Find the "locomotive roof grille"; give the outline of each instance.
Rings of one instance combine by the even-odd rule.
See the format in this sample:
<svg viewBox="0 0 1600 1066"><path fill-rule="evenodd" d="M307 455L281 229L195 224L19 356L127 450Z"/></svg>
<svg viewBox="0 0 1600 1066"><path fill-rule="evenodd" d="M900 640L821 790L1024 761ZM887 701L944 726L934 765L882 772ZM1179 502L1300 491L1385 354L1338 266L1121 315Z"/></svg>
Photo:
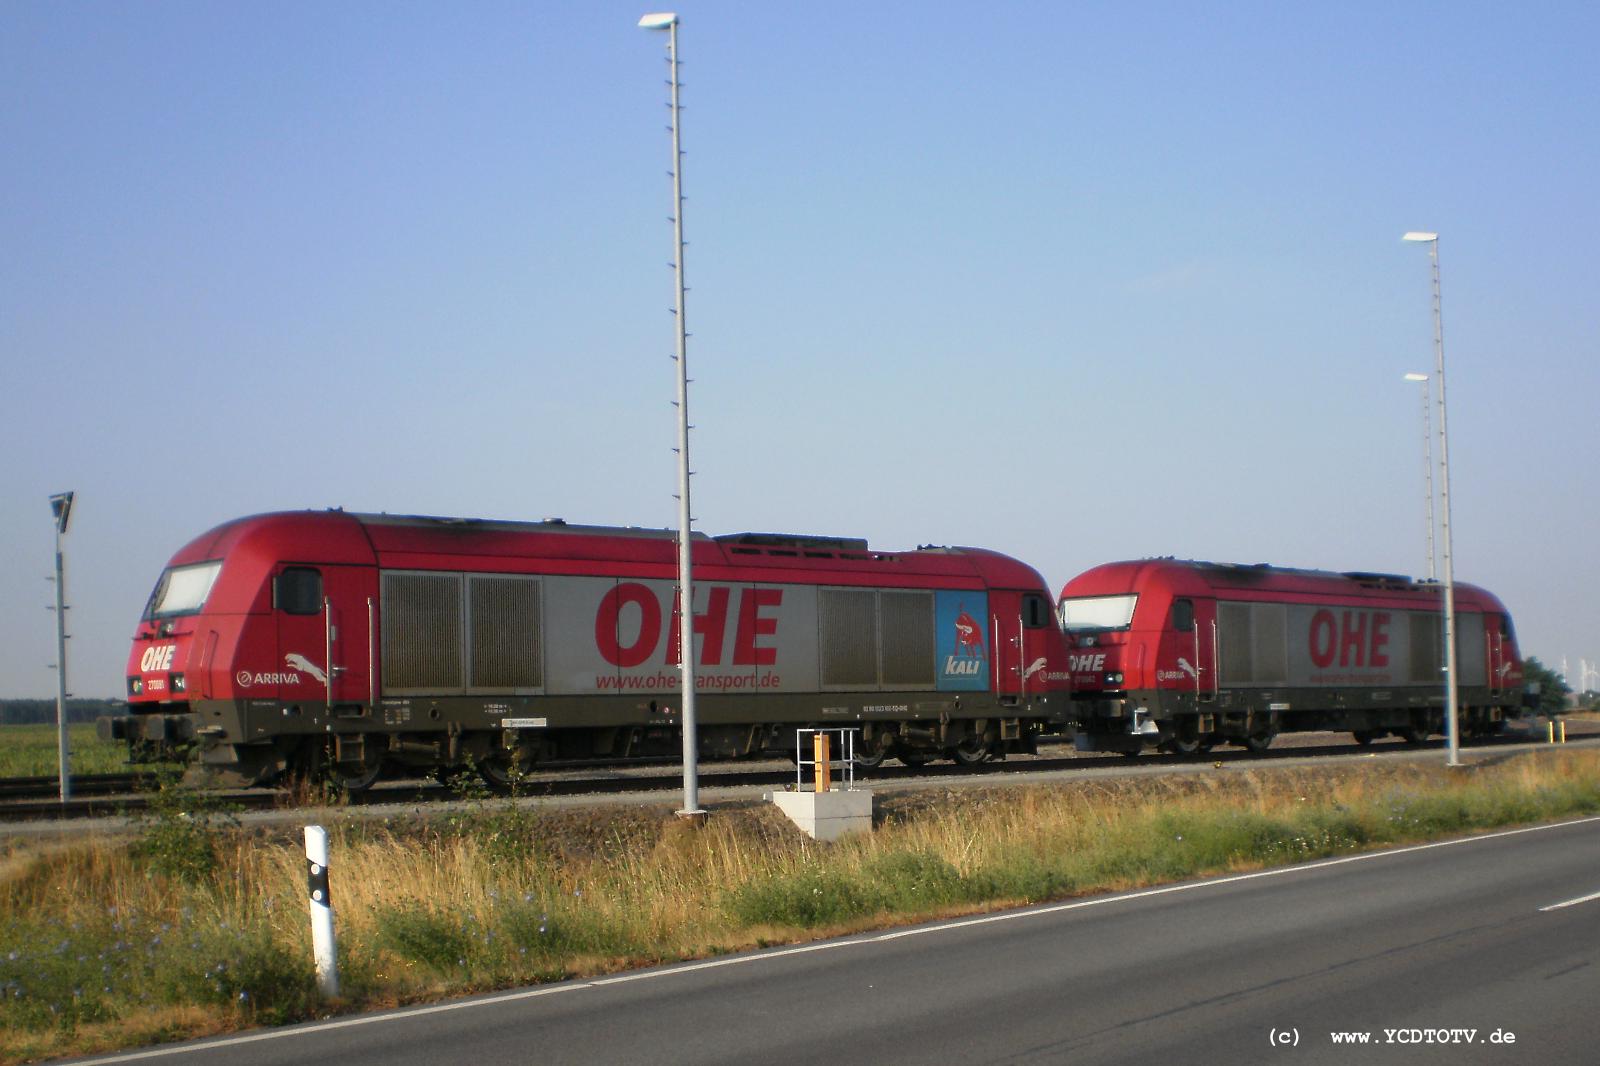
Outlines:
<svg viewBox="0 0 1600 1066"><path fill-rule="evenodd" d="M1257 581L1280 575L1325 579L1341 578L1369 588L1398 590L1413 589L1429 586L1437 582L1414 579L1406 575L1359 571L1338 572L1325 570L1275 566L1267 563L1245 564L1178 560L1171 556L1157 557L1154 561L1173 562L1196 569L1223 573L1241 580Z"/></svg>
<svg viewBox="0 0 1600 1066"><path fill-rule="evenodd" d="M718 543L755 547L847 551L864 552L868 550L868 541L863 538L745 532L721 535L714 538Z"/></svg>
<svg viewBox="0 0 1600 1066"><path fill-rule="evenodd" d="M417 515L395 515L381 513L353 515L365 525L501 532L598 535L652 539L677 539L677 530L571 524L560 518L549 518L538 522ZM696 541L709 539L706 534L696 531L691 534Z"/></svg>
<svg viewBox="0 0 1600 1066"><path fill-rule="evenodd" d="M1346 572L1342 575L1366 587L1389 588L1412 588L1416 583L1409 576L1356 571L1358 572Z"/></svg>
<svg viewBox="0 0 1600 1066"><path fill-rule="evenodd" d="M342 508L328 508L325 513L347 515L364 525L466 532L539 533L625 537L655 540L677 540L677 530L572 524L557 516L535 522L443 516L345 512ZM748 532L711 536L695 530L691 538L696 541L713 541L724 546L734 554L895 563L914 553L871 550L866 538ZM916 553L962 555L965 550L929 544L916 546Z"/></svg>

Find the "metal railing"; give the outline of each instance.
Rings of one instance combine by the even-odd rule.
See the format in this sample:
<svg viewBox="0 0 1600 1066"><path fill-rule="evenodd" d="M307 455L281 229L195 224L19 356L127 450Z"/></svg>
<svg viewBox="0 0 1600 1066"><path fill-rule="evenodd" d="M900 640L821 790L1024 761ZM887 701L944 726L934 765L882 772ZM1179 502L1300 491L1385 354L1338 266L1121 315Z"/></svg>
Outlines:
<svg viewBox="0 0 1600 1066"><path fill-rule="evenodd" d="M854 742L858 729L846 727L802 728L796 732L796 789L803 792L805 775L808 767L812 769L816 792L833 791L832 772L835 767L843 767L843 791L853 791L855 786L854 771L855 767ZM836 750L843 753L843 758L833 758ZM836 734L838 739L836 746L833 739ZM805 742L809 735L810 743Z"/></svg>

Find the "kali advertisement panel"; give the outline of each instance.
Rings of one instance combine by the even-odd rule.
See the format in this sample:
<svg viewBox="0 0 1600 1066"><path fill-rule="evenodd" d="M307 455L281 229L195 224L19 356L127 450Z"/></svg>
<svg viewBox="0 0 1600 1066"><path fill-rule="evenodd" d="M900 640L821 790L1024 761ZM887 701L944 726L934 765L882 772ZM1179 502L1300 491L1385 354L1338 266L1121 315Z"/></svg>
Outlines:
<svg viewBox="0 0 1600 1066"><path fill-rule="evenodd" d="M936 593L935 621L938 664L937 688L947 691L986 691L993 671L990 658L992 647L988 632L989 622L987 593L979 591L942 590Z"/></svg>

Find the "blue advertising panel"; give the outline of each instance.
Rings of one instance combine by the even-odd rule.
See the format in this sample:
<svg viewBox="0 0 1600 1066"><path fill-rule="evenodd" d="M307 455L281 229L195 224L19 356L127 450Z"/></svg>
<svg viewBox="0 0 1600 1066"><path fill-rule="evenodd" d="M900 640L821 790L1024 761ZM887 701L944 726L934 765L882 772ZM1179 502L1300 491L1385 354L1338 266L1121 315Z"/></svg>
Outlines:
<svg viewBox="0 0 1600 1066"><path fill-rule="evenodd" d="M936 646L938 659L937 689L953 691L988 691L992 674L986 591L941 590L936 593Z"/></svg>

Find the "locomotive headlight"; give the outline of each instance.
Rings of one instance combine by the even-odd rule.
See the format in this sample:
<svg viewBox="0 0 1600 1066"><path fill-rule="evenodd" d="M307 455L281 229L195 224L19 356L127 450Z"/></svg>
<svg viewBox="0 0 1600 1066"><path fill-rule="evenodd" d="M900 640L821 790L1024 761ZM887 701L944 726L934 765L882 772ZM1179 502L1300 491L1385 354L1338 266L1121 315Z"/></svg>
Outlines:
<svg viewBox="0 0 1600 1066"><path fill-rule="evenodd" d="M141 677L137 676L132 676L128 678L128 690L130 695L137 696L143 694L144 685Z"/></svg>
<svg viewBox="0 0 1600 1066"><path fill-rule="evenodd" d="M172 691L181 693L186 691L186 683L184 674L180 673L175 673L170 675L170 682Z"/></svg>
<svg viewBox="0 0 1600 1066"><path fill-rule="evenodd" d="M1104 680L1106 684L1115 686L1123 684L1124 675L1120 672L1106 673Z"/></svg>

